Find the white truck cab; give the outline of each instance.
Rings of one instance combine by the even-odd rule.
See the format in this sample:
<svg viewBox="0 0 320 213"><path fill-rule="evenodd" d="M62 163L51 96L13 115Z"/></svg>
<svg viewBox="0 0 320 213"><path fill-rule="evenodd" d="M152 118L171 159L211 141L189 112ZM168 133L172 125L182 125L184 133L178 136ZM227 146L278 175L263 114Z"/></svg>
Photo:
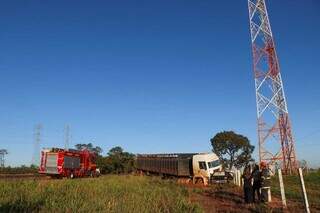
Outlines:
<svg viewBox="0 0 320 213"><path fill-rule="evenodd" d="M197 154L193 156L192 162L193 168L193 174L194 174L193 178L193 182L194 184L198 183L206 185L208 185L210 178L215 174L213 173L218 172L222 170L222 166L219 159L217 155L213 153L200 153L202 154Z"/></svg>

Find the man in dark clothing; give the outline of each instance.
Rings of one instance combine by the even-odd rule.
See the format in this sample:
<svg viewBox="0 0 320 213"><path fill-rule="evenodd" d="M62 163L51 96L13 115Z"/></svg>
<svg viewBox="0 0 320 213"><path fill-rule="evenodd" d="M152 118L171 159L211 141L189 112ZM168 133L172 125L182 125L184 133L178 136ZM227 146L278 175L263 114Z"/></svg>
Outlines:
<svg viewBox="0 0 320 213"><path fill-rule="evenodd" d="M257 165L255 165L252 173L253 183L253 202L256 202L255 195L257 194L258 201L260 201L261 197L260 195L261 181L261 173L259 169L259 166Z"/></svg>
<svg viewBox="0 0 320 213"><path fill-rule="evenodd" d="M248 166L245 167L243 175L242 174L243 182L244 198L246 203L252 203L253 201L252 194L253 196L252 183L252 178L249 164Z"/></svg>

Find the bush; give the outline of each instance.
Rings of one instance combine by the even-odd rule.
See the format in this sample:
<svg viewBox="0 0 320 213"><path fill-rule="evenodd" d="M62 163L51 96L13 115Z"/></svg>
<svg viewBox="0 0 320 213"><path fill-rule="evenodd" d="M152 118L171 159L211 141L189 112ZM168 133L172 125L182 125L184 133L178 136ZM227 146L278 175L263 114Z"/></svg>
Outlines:
<svg viewBox="0 0 320 213"><path fill-rule="evenodd" d="M0 168L0 174L20 174L33 173L37 173L38 171L38 167L34 165L32 165L28 167L24 165L23 165L19 167L10 167L10 166L8 167Z"/></svg>
<svg viewBox="0 0 320 213"><path fill-rule="evenodd" d="M320 199L319 201L320 193L320 172L316 172L315 171L304 174L304 180L310 206L317 209L318 210L320 210ZM296 202L303 202L303 196L301 191L300 180L298 175L283 175L283 179L286 197L286 198ZM273 195L274 194L280 196L280 189L278 176L277 175L272 178L272 185L271 190Z"/></svg>

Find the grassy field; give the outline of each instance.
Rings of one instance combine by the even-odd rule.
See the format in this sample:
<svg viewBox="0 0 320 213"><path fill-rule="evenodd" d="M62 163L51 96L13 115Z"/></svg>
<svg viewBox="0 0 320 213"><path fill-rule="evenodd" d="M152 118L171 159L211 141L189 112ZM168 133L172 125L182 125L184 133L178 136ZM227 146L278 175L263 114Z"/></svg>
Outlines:
<svg viewBox="0 0 320 213"><path fill-rule="evenodd" d="M304 175L304 180L310 207L314 210L316 211L320 211L320 172L318 171L319 172L314 172ZM297 175L295 176L283 176L286 198L290 201L299 204L299 202L302 206L303 200L302 194L301 190L299 177ZM275 176L272 181L272 194L276 195L280 197L280 188L278 178L279 177Z"/></svg>
<svg viewBox="0 0 320 213"><path fill-rule="evenodd" d="M279 183L277 177L272 178L272 188L273 202L267 205L263 204L249 205L244 204L242 188L231 184L215 185L208 187L204 187L192 185L180 185L175 181L165 180L155 177L143 177L130 175L126 176L121 176L111 175L98 178L87 178L70 180L66 179L60 180L40 179L34 180L22 179L8 180L0 179L0 212L122 212L217 212L282 212L280 197ZM286 195L288 202L288 212L299 212L303 211L303 203L299 180L297 176L284 176L284 180ZM312 212L320 212L320 172L315 173L311 173L305 176L305 183Z"/></svg>
<svg viewBox="0 0 320 213"><path fill-rule="evenodd" d="M100 178L90 179L92 178L68 180L16 180L12 181L0 180L0 212L203 212L197 204L193 204L188 201L189 196L188 190L174 182L166 181L156 178L132 176L105 176Z"/></svg>

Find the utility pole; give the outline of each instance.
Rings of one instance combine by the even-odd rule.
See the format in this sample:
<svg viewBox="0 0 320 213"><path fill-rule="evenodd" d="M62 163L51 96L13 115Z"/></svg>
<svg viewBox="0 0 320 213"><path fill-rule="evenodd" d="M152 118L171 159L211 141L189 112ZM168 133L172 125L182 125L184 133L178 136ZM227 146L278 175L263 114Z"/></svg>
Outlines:
<svg viewBox="0 0 320 213"><path fill-rule="evenodd" d="M8 153L6 149L0 149L0 168L4 168L5 164L5 155L9 154Z"/></svg>
<svg viewBox="0 0 320 213"><path fill-rule="evenodd" d="M285 174L297 170L297 162L294 143L287 105L280 70L279 63L276 52L275 46L268 15L265 0L248 0L249 17L253 58L253 66L255 85L258 129L259 151L259 159L261 163L263 161L272 166L279 162Z"/></svg>
<svg viewBox="0 0 320 213"><path fill-rule="evenodd" d="M32 159L32 164L38 166L39 166L40 156L40 147L42 134L41 133L42 129L42 125L41 124L37 124L34 129L34 151Z"/></svg>
<svg viewBox="0 0 320 213"><path fill-rule="evenodd" d="M68 150L69 149L70 141L70 127L68 124L66 126L65 124L64 133L65 144L64 144L65 146L65 150Z"/></svg>

